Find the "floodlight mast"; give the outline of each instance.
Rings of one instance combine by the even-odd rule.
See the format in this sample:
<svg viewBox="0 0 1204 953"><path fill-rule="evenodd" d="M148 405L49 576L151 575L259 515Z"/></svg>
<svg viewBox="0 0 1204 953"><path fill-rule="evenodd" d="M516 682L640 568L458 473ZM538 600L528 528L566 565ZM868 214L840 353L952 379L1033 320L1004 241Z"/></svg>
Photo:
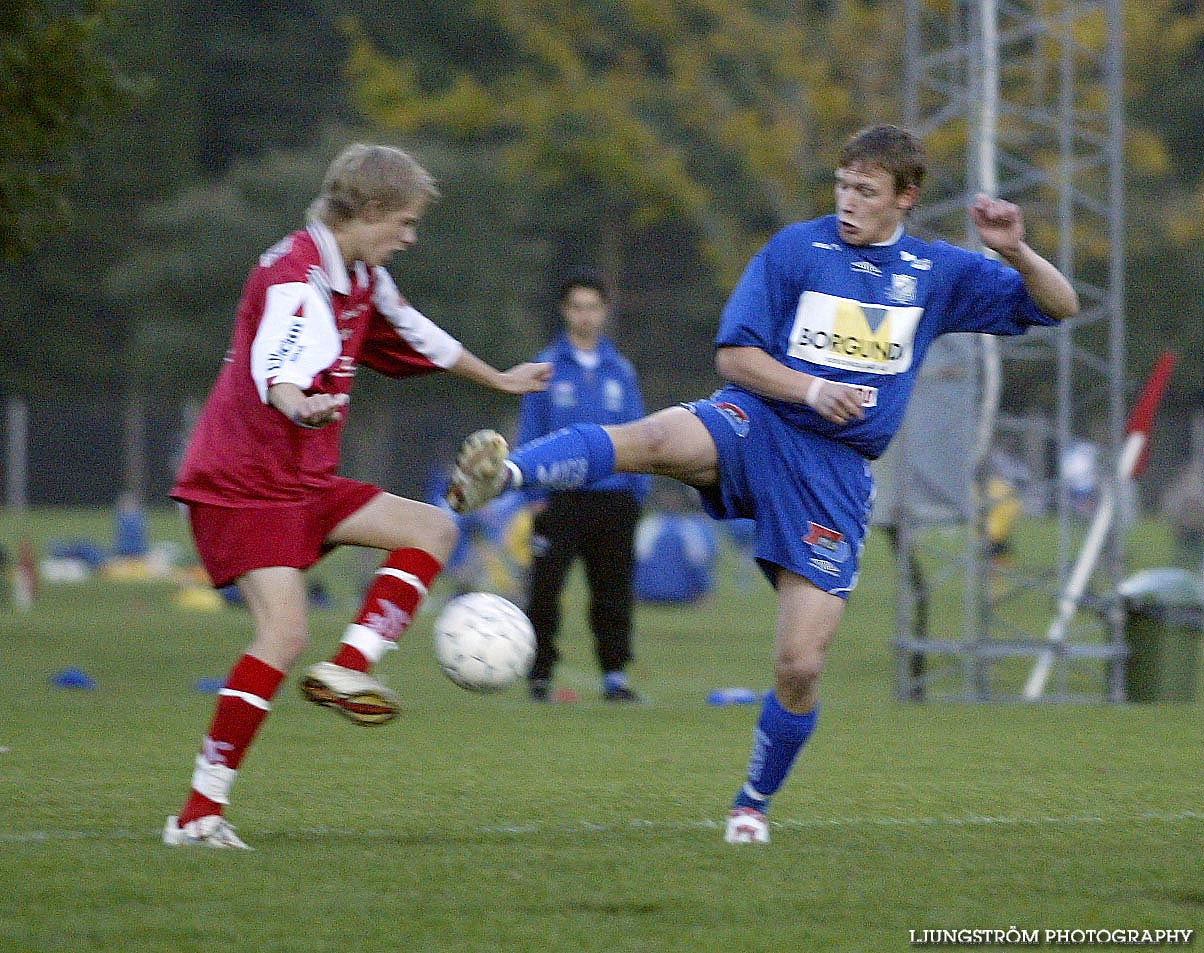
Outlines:
<svg viewBox="0 0 1204 953"><path fill-rule="evenodd" d="M980 61L982 65L977 84L979 107L976 126L977 152L977 189L993 198L998 196L997 142L999 115L999 94L998 6L995 0L981 0L979 9ZM978 633L979 642L990 637L989 562L987 527L987 494L974 492L968 508L970 517L965 588L965 633ZM990 335L977 335L981 357L980 416L970 472L974 487L984 488L989 477L987 466L996 430L1002 379L1001 359L997 339ZM979 658L972 669L975 695L984 695L990 691L989 671ZM968 242L995 258L994 252L984 248L971 227L967 224Z"/></svg>
<svg viewBox="0 0 1204 953"><path fill-rule="evenodd" d="M1023 605L1026 618L1040 602L1049 620L1070 580L1072 557L1085 530L1060 477L1060 462L1074 442L1091 437L1103 453L1102 480L1115 478L1124 441L1123 188L1120 0L905 0L904 122L924 139L939 143L946 156L949 142L964 141L966 180L955 180L936 158L924 202L911 216L914 231L976 245L965 210L976 190L1022 204L1033 234L1038 223L1057 227L1056 262L1078 289L1083 308L1077 318L1017 339L988 339L974 379L982 407L962 546L918 519L916 506L899 505L899 604L897 616L898 696L903 699L1022 700L1031 695L1014 660L1050 658L1051 691L1039 697L1056 700L1123 701L1123 615L1115 593L1123 565L1123 521L1115 521L1099 544L1100 597L1067 620L1052 656L1044 632L1022 632L1013 605ZM1027 439L1030 465L1052 456L1055 471L1035 473L1037 494L1055 503L1059 536L1054 566L1002 575L991 565L985 529L987 486L992 450ZM928 586L928 594L951 604L962 599L961 633L916 631L914 566L924 564L944 594ZM1008 369L1035 361L1048 362L1052 391L1040 408L996 408ZM1106 258L1076 243L1076 234L1108 237ZM1083 37L1098 37L1101 13L1108 27L1095 48ZM901 471L900 488L914 483ZM924 613L938 624L942 613Z"/></svg>

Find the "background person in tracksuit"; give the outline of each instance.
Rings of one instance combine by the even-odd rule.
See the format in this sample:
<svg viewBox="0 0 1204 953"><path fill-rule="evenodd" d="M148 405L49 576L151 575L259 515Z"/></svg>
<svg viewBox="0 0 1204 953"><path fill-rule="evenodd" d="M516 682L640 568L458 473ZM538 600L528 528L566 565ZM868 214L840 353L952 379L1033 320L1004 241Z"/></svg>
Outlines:
<svg viewBox="0 0 1204 953"><path fill-rule="evenodd" d="M548 700L550 683L559 655L556 645L560 624L560 599L566 577L576 557L582 558L589 590L589 621L602 674L602 696L616 702L640 700L630 687L625 670L632 657L631 647L635 529L640 513L640 505L651 485L646 475L616 474L585 489L531 492L535 513L532 529L532 552L527 609L536 634L537 650L529 676L532 699ZM578 423L617 424L637 420L645 413L634 367L602 333L609 317L610 291L601 276L586 274L569 278L559 287L558 304L564 329L538 359L552 364L553 376L545 393L527 395L521 404L518 438L521 444Z"/></svg>

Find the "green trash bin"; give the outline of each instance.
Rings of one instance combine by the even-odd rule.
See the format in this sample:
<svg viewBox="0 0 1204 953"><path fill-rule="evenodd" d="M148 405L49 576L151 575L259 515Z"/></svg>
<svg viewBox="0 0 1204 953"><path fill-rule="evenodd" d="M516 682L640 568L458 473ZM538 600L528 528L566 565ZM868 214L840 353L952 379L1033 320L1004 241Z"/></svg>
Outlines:
<svg viewBox="0 0 1204 953"><path fill-rule="evenodd" d="M1125 604L1125 636L1129 651L1125 677L1126 697L1131 702L1190 702L1196 699L1201 638L1204 634L1204 594L1198 577L1184 570L1169 567L1142 571L1124 581L1119 590Z"/></svg>

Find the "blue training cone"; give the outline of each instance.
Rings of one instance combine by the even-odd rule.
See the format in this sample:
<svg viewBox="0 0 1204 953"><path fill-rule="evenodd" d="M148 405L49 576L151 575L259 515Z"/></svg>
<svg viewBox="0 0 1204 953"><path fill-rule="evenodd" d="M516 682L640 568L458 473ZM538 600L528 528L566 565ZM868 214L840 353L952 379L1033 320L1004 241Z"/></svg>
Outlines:
<svg viewBox="0 0 1204 953"><path fill-rule="evenodd" d="M50 677L50 682L58 688L85 690L89 691L96 688L96 681L78 668L66 668L56 673Z"/></svg>
<svg viewBox="0 0 1204 953"><path fill-rule="evenodd" d="M719 689L710 692L707 697L707 703L714 706L721 706L755 704L760 698L757 692L748 688L738 687Z"/></svg>

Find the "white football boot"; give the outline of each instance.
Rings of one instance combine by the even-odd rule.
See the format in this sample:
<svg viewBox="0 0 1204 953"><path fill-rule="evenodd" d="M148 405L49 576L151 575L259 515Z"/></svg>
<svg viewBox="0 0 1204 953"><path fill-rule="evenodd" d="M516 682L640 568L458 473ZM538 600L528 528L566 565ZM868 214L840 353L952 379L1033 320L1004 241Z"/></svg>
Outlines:
<svg viewBox="0 0 1204 953"><path fill-rule="evenodd" d="M732 844L762 844L770 842L767 816L762 812L750 807L736 807L730 811L727 819L724 840Z"/></svg>
<svg viewBox="0 0 1204 953"><path fill-rule="evenodd" d="M400 712L400 698L395 692L368 674L337 665L329 661L323 661L310 667L303 676L299 687L305 697L316 704L334 709L357 724L367 726L382 724L393 719Z"/></svg>
<svg viewBox="0 0 1204 953"><path fill-rule="evenodd" d="M222 815L209 815L201 817L182 826L178 822L178 816L168 816L163 833L163 844L170 846L202 846L219 849L231 849L254 850L239 837L231 824Z"/></svg>
<svg viewBox="0 0 1204 953"><path fill-rule="evenodd" d="M512 472L505 463L509 448L505 438L495 431L486 429L471 433L463 442L457 455L455 467L452 473L446 500L451 509L458 513L468 513L478 509L497 496L506 488Z"/></svg>

